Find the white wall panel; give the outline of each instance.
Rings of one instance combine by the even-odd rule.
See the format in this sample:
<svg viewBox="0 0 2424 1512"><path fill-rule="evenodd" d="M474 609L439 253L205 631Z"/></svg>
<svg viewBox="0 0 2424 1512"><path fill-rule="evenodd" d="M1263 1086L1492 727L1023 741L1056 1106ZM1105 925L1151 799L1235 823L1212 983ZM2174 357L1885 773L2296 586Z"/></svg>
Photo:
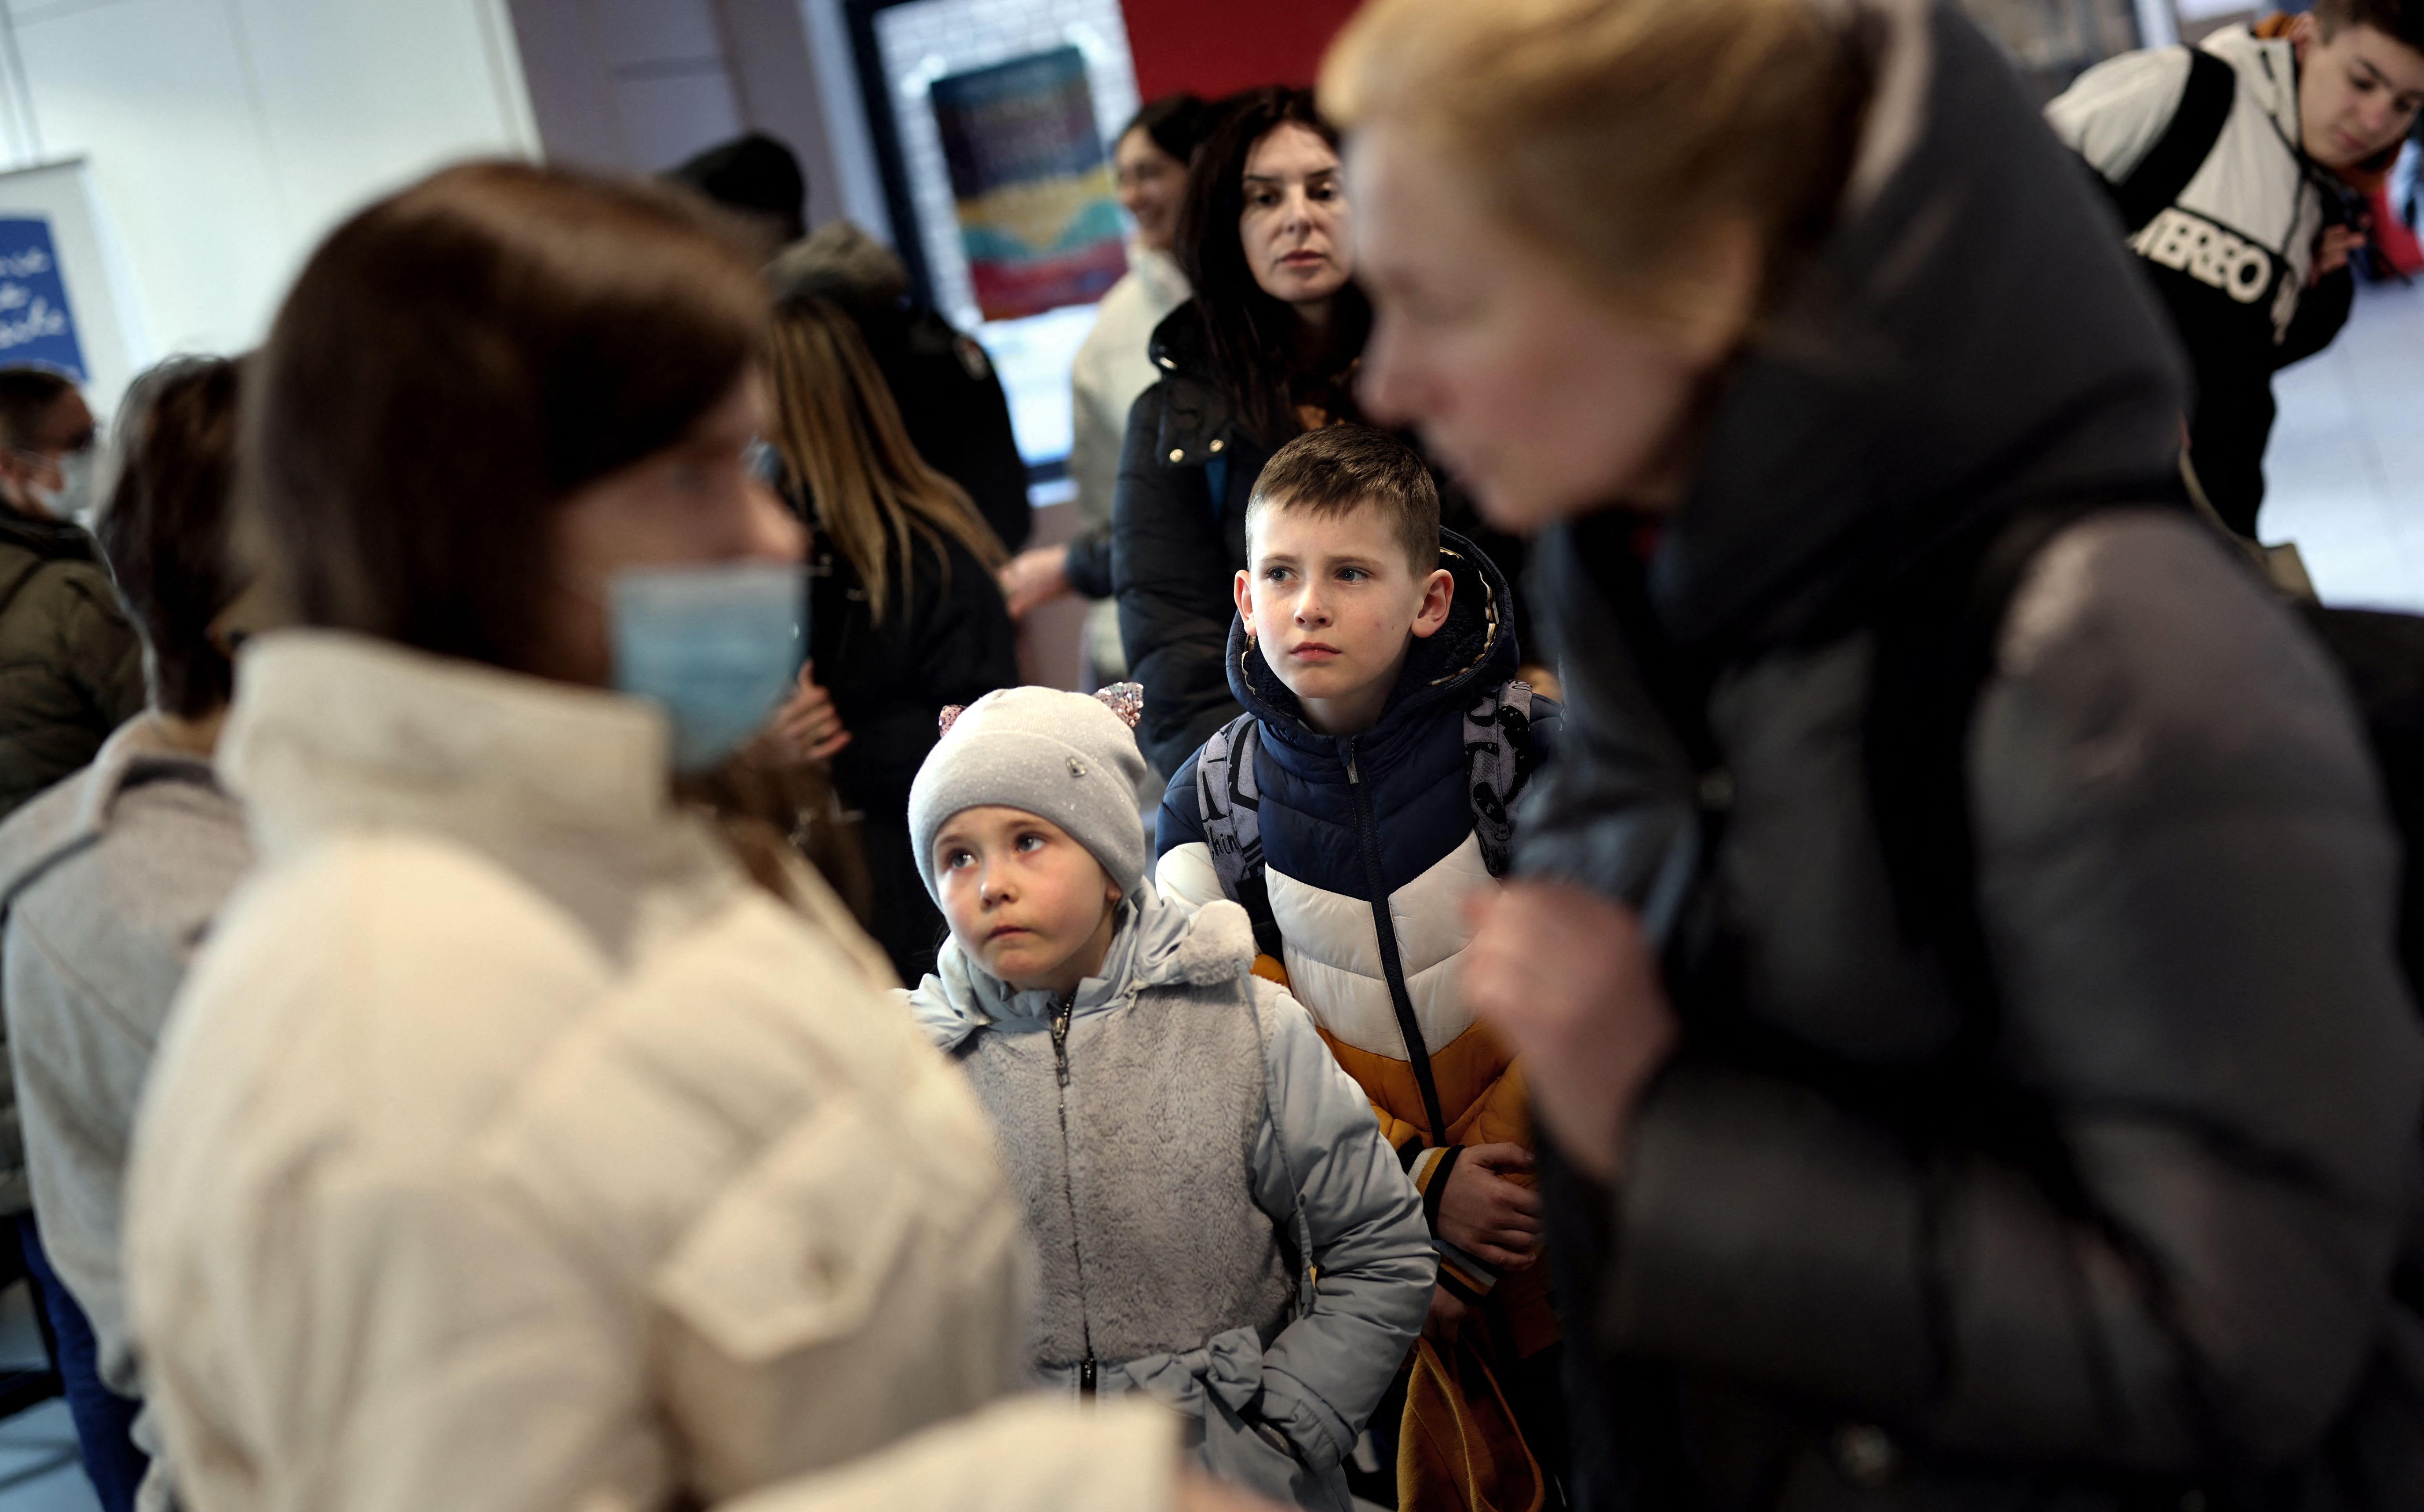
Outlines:
<svg viewBox="0 0 2424 1512"><path fill-rule="evenodd" d="M608 64L618 69L678 59L713 59L721 68L725 50L710 8L702 0L594 0L592 10Z"/></svg>
<svg viewBox="0 0 2424 1512"><path fill-rule="evenodd" d="M526 107L519 105L518 72L509 54L500 72L486 28L489 5L471 0L233 0L250 58L268 150L298 230L313 238L369 199L462 157L533 150Z"/></svg>
<svg viewBox="0 0 2424 1512"><path fill-rule="evenodd" d="M137 328L150 334L138 362L175 350L236 350L258 342L294 271L323 234L362 203L447 161L481 153L534 154L537 139L500 0L10 0L0 42L0 126L10 167L76 154L88 157L101 213L132 276Z"/></svg>
<svg viewBox="0 0 2424 1512"><path fill-rule="evenodd" d="M811 225L846 215L883 236L889 234L882 185L838 0L502 0L509 9L545 151L550 160L609 170L656 172L748 129L767 132L793 148L808 182ZM8 132L4 88L0 88L0 139Z"/></svg>
<svg viewBox="0 0 2424 1512"><path fill-rule="evenodd" d="M740 135L744 129L729 77L720 61L710 67L618 75L614 80L615 101L631 168L651 173L669 169L704 149Z"/></svg>

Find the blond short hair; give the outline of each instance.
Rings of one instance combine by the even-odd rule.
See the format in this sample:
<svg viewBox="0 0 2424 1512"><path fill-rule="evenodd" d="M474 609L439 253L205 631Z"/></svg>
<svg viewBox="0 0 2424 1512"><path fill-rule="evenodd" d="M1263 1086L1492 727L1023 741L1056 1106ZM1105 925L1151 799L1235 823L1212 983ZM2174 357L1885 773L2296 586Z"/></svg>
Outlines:
<svg viewBox="0 0 2424 1512"><path fill-rule="evenodd" d="M1856 6L1810 0L1369 0L1344 30L1322 66L1320 106L1348 132L1382 122L1407 129L1462 167L1485 201L1588 287L1616 301L1654 310L1670 306L1717 226L1745 222L1759 235L1771 298L1799 254L1826 233L1848 175L1874 72L1868 28Z"/></svg>

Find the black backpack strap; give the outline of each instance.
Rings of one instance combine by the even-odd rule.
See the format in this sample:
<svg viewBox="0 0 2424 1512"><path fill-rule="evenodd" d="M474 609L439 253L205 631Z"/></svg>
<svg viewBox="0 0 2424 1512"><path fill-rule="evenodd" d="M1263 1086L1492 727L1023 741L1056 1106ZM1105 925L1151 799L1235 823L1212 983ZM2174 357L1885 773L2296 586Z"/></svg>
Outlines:
<svg viewBox="0 0 2424 1512"><path fill-rule="evenodd" d="M2134 234L2177 200L2217 145L2237 100L2237 74L2229 63L2201 48L2190 47L2191 67L2183 96L2164 132L2125 179L2106 183L2127 231Z"/></svg>
<svg viewBox="0 0 2424 1512"><path fill-rule="evenodd" d="M1241 714L1209 737L1197 758L1197 788L1200 813L1208 850L1224 895L1243 906L1250 916L1258 952L1284 962L1283 942L1268 898L1259 830L1259 799L1254 773L1255 721L1251 714Z"/></svg>
<svg viewBox="0 0 2424 1512"><path fill-rule="evenodd" d="M1504 876L1510 867L1513 823L1510 808L1528 782L1535 761L1529 740L1532 691L1526 682L1513 679L1483 694L1463 715L1463 738L1468 765L1468 788L1475 818L1475 831L1485 864L1492 877Z"/></svg>

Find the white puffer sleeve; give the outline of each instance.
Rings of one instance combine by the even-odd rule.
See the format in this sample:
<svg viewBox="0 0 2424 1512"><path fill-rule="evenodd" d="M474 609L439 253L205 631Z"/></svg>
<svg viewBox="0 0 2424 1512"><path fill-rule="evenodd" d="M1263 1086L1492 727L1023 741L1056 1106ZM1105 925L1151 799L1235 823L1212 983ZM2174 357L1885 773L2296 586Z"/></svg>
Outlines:
<svg viewBox="0 0 2424 1512"><path fill-rule="evenodd" d="M2108 181L2118 182L2135 168L2166 129L2185 95L2192 59L2186 47L2177 46L2122 54L2089 70L2046 107L2045 118L2059 137Z"/></svg>
<svg viewBox="0 0 2424 1512"><path fill-rule="evenodd" d="M1189 840L1173 848L1162 856L1156 869L1155 883L1164 900L1191 911L1224 896L1206 843Z"/></svg>

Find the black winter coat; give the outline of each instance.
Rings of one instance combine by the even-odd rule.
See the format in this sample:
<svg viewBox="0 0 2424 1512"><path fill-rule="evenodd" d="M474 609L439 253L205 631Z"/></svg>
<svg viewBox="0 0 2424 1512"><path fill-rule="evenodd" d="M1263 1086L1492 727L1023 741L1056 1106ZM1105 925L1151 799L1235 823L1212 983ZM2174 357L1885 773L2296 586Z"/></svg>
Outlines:
<svg viewBox="0 0 2424 1512"><path fill-rule="evenodd" d="M852 311L898 405L907 436L924 461L963 486L1003 545L1013 552L1023 547L1032 530L1028 470L1017 446L1004 389L983 348L931 310L906 305L878 309L857 304Z"/></svg>
<svg viewBox="0 0 2424 1512"><path fill-rule="evenodd" d="M1876 107L1872 133L1917 132L1885 165L1717 397L1697 481L1646 562L1625 520L1587 520L1542 545L1541 613L1565 653L1566 741L1519 842L1518 866L1634 899L1665 939L1683 1043L1635 1108L1617 1190L1565 1181L1552 1199L1553 1258L1591 1355L1576 1443L1596 1504L1666 1510L2272 1507L2346 1512L2424 1506L2424 1327L2418 1191L2424 1038L2392 949L2397 849L2350 701L2318 646L2217 537L2177 507L2100 513L2055 536L2018 590L1968 732L1966 790L1990 995L1966 993L1900 905L1875 821L1865 728L1878 596L1948 534L2044 500L2159 498L2172 470L2183 378L2157 310L2078 175L1990 45L1947 2L1892 25L1881 75L1924 57L1916 96Z"/></svg>
<svg viewBox="0 0 2424 1512"><path fill-rule="evenodd" d="M1154 335L1150 355L1166 374L1132 406L1113 503L1108 563L1132 678L1145 690L1139 745L1158 772L1172 773L1216 730L1242 710L1230 692L1223 656L1235 613L1234 575L1247 565L1244 517L1254 483L1272 454L1238 422L1233 404L1211 378L1207 342L1196 303L1189 301L1166 317ZM1511 581L1521 584L1525 558L1524 543L1479 523L1466 499L1451 486L1443 488L1443 523L1477 544ZM1073 586L1087 593L1101 572L1098 544L1080 536L1068 565ZM1528 642L1528 607L1519 585L1516 629Z"/></svg>
<svg viewBox="0 0 2424 1512"><path fill-rule="evenodd" d="M907 272L895 252L845 220L829 224L780 253L768 271L779 295L814 294L837 301L849 311L896 402L908 437L923 460L960 485L1005 547L1015 552L1032 530L1028 473L1015 438L1004 389L983 348L932 309L911 300Z"/></svg>
<svg viewBox="0 0 2424 1512"><path fill-rule="evenodd" d="M905 820L910 785L937 737L937 718L943 706L970 704L986 692L1019 683L1015 634L994 577L963 546L946 541L946 558L921 544L914 588L905 604L901 601L899 563L891 565L894 604L880 625L855 569L820 532L810 549L809 655L852 740L834 758L832 777L843 801L859 814L873 893L873 932L904 982L915 983L932 967L944 923L924 885Z"/></svg>
<svg viewBox="0 0 2424 1512"><path fill-rule="evenodd" d="M1112 569L1112 531L1108 520L1084 528L1068 541L1064 570L1073 593L1090 600L1110 597L1116 590Z"/></svg>
<svg viewBox="0 0 2424 1512"><path fill-rule="evenodd" d="M1269 454L1235 421L1232 405L1209 376L1206 340L1193 301L1169 315L1156 332L1150 353L1167 375L1139 397L1132 408L1114 496L1111 525L1111 570L1130 677L1142 686L1145 703L1137 733L1141 751L1159 772L1172 772L1216 730L1241 711L1228 689L1224 655L1234 608L1233 575L1247 565L1244 517L1253 484Z"/></svg>

